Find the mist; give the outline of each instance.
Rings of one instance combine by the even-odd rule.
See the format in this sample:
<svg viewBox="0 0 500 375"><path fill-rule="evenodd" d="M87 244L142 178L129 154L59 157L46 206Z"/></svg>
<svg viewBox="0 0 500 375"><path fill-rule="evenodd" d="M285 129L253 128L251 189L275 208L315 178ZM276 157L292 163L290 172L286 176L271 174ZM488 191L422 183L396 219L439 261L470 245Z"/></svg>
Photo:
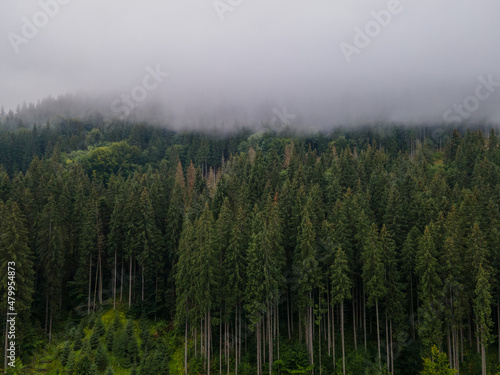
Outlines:
<svg viewBox="0 0 500 375"><path fill-rule="evenodd" d="M0 105L12 110L24 102L36 102L46 97L74 93L95 99L97 109L110 117L124 118L142 113L146 116L153 114L165 123L179 128L281 122L309 129L323 129L333 126L375 122L430 123L477 121L500 123L500 2L493 0L472 1L458 0L391 0L387 1L323 0L300 1L296 0L211 0L205 1L181 0L110 1L45 0L26 2L4 0L0 5Z"/></svg>

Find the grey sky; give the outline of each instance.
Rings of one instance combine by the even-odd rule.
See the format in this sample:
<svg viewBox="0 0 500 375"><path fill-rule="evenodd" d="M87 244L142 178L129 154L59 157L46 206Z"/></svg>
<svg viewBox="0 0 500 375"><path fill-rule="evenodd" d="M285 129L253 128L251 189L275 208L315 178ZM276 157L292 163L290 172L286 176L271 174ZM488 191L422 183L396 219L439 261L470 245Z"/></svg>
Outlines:
<svg viewBox="0 0 500 375"><path fill-rule="evenodd" d="M443 116L449 109L455 117L458 113L453 105L463 103L469 95L474 97L480 75L500 83L500 2L496 0L400 0L397 10L380 30L373 28L369 43L347 59L340 46L343 42L355 46L355 27L365 31L370 22L378 22L373 14L397 5L397 0L241 0L145 0L141 1L53 0L30 1L4 0L0 3L0 104L8 108L48 96L81 91L97 96L106 95L102 102L111 103L142 83L149 67L154 68L159 64L162 71L170 73L155 89L147 92L149 98L156 98L172 120L178 123L195 123L201 117L217 122L224 121L255 122L273 118L273 107L296 114L298 123L318 127L334 124L381 120L412 122L443 121ZM477 104L469 97L467 117L500 122L500 84L491 90L483 89ZM18 53L13 46L13 33L23 38L23 16L30 20L43 9L41 3L57 3L59 10L52 7L53 17L38 15L40 24L48 23L24 44L17 44ZM232 9L222 14L217 12L213 3Z"/></svg>

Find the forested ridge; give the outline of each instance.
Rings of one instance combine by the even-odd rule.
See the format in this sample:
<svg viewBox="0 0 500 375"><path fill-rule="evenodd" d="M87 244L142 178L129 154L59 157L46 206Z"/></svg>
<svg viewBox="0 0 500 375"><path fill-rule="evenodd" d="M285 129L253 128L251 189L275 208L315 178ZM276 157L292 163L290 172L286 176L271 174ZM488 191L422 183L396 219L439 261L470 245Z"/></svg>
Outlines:
<svg viewBox="0 0 500 375"><path fill-rule="evenodd" d="M16 261L16 291L18 371L35 374L44 362L50 374L342 374L455 374L496 374L500 360L500 248L500 150L495 130L389 126L336 129L330 133L300 134L284 128L280 131L176 132L159 127L93 118L89 120L65 119L31 128L22 123L0 129L0 285L2 316L7 309L8 262Z"/></svg>

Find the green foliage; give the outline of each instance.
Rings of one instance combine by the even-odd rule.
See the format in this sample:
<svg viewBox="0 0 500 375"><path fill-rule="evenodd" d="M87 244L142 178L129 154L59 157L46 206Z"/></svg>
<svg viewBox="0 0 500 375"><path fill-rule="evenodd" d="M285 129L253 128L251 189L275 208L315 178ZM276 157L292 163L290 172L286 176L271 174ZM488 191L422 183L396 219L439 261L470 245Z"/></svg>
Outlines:
<svg viewBox="0 0 500 375"><path fill-rule="evenodd" d="M9 276L6 264L16 261L16 306L19 322L16 340L23 364L37 361L49 339L50 372L60 372L58 357L65 373L97 371L88 362L93 360L101 373L110 365L116 372L167 373L182 373L184 364L184 335L187 331L187 359L190 372L207 373L206 341L210 342L212 372L217 372L221 344L223 372L229 359L229 373L236 371L235 349L241 326L242 361L238 363L238 374L256 374L256 327L260 328L260 358L269 360L269 325L274 361L277 357L279 337L280 360L272 365L282 373L304 373L314 360L316 374L321 359L324 374L333 372L333 363L327 355L325 332L336 336L336 361L339 353L339 303L343 304L347 373L379 372L378 354L375 348L375 324L380 322L380 343L392 342L396 352L395 373L413 374L420 369L414 358L418 351L430 357L432 344L447 352L449 331L451 347L475 348L477 339L486 352L484 356L465 353L460 372L478 372L481 365L495 363L496 303L499 293L500 194L499 190L500 150L497 133L491 131L487 140L478 130L450 129L437 140L427 137L429 128L373 127L334 130L331 134L295 134L288 129L276 134L243 130L223 137L216 133L172 132L142 124L105 120L94 117L86 121L61 119L44 127L17 129L9 119L9 129L0 128L0 308L7 310ZM120 316L141 317L138 331L130 319L124 328ZM88 312L77 328L71 312ZM290 348L313 331L312 340L307 336L307 348ZM367 354L362 350L366 328ZM335 312L335 322L325 319ZM113 309L100 316L112 303Z"/></svg>
<svg viewBox="0 0 500 375"><path fill-rule="evenodd" d="M91 334L90 339L89 341L91 350L93 350L97 348L99 344L99 338L100 336L97 330L95 329L94 329Z"/></svg>
<svg viewBox="0 0 500 375"><path fill-rule="evenodd" d="M74 371L76 375L87 375L91 372L92 364L93 364L89 356L90 355L85 354L80 358L76 364L75 369Z"/></svg>
<svg viewBox="0 0 500 375"><path fill-rule="evenodd" d="M106 347L107 351L112 351L114 342L115 332L113 328L113 326L111 326L106 333L105 340Z"/></svg>
<svg viewBox="0 0 500 375"><path fill-rule="evenodd" d="M108 361L109 363L108 357L103 347L99 343L95 356L95 363L99 371L104 371L108 366Z"/></svg>
<svg viewBox="0 0 500 375"><path fill-rule="evenodd" d="M129 367L138 363L139 357L139 350L136 337L134 331L134 324L133 320L129 319L126 325L124 335L124 339L126 347L124 354L124 360L125 367Z"/></svg>
<svg viewBox="0 0 500 375"><path fill-rule="evenodd" d="M70 353L71 355L71 348L70 343L68 340L64 345L60 358L62 366L66 367L65 366L68 364Z"/></svg>
<svg viewBox="0 0 500 375"><path fill-rule="evenodd" d="M431 356L428 358L424 358L424 369L420 373L420 375L453 375L457 374L457 371L449 368L449 364L448 359L446 354L439 351L435 345L431 349Z"/></svg>

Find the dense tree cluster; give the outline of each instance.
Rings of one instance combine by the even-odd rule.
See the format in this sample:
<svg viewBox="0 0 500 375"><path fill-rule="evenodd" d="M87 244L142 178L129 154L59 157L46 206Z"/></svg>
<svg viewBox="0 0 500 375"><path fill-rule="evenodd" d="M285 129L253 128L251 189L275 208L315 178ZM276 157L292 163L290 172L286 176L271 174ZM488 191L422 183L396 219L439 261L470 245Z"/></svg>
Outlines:
<svg viewBox="0 0 500 375"><path fill-rule="evenodd" d="M34 340L44 334L50 344L54 333L64 329L68 313L86 316L105 310L124 308L131 317L172 322L183 354L182 372L252 374L277 373L369 373L416 374L422 366L421 357L438 358L463 374L492 372L500 359L494 348L500 328L500 251L500 150L495 132L485 135L478 131L448 131L437 140L423 136L421 129L393 128L338 130L329 135L302 135L240 132L222 137L200 133L176 133L146 126L104 122L97 124L65 119L56 126L0 131L0 286L2 314L6 310L7 262L15 260L17 273L17 309L23 322L19 329L22 358L26 360L35 349ZM148 355L149 334L137 342L132 319L123 328L119 321L106 330L98 318L89 337L84 338L82 326L71 334L72 345L63 344L61 363L79 371L109 372L107 352L117 352L127 368L142 372L160 362L161 353ZM89 354L73 358L76 350Z"/></svg>

